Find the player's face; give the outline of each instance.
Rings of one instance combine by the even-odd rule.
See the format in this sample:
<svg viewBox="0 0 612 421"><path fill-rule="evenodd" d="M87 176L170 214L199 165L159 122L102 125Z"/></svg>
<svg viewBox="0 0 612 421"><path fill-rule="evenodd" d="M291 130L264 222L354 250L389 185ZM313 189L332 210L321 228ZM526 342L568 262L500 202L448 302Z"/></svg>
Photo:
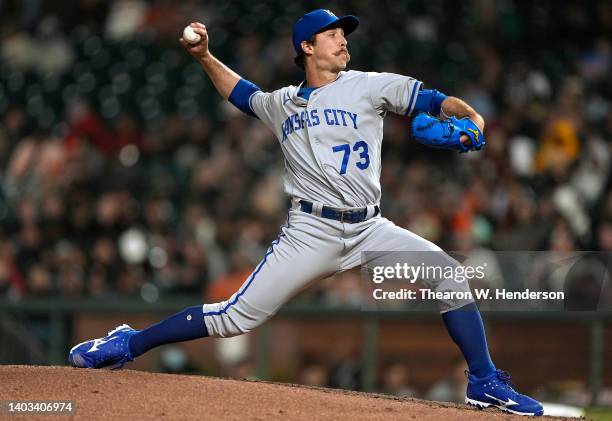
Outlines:
<svg viewBox="0 0 612 421"><path fill-rule="evenodd" d="M350 59L350 55L347 48L347 42L342 28L333 28L316 35L315 42L312 46L312 61L318 69L338 72L345 69Z"/></svg>

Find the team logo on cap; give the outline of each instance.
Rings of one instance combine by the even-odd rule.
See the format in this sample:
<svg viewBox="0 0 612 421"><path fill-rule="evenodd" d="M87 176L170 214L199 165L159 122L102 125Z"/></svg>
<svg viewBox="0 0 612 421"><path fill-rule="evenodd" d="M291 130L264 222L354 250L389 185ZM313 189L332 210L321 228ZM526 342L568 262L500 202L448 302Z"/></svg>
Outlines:
<svg viewBox="0 0 612 421"><path fill-rule="evenodd" d="M336 18L336 15L328 9L324 9L324 13L325 12L331 16L335 18Z"/></svg>

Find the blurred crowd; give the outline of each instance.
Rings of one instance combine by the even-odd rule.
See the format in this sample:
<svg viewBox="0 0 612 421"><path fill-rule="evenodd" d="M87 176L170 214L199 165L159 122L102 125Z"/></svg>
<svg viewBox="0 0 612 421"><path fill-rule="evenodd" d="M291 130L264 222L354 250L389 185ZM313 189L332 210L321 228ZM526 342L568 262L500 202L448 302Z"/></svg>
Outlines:
<svg viewBox="0 0 612 421"><path fill-rule="evenodd" d="M168 293L203 294L205 300L224 299L238 287L261 258L284 221L288 202L282 193L283 156L271 132L258 121L243 115L219 97L201 69L177 42L183 27L191 21L204 21L210 33L210 49L236 71L268 91L301 81L303 74L294 64L290 36L292 23L305 12L320 6L361 17L361 27L348 38L352 69L402 73L422 80L426 86L464 99L485 117L487 145L480 153L459 154L425 148L410 140L406 118L386 118L382 178L382 215L447 249L468 253L480 250L612 251L612 191L610 187L610 148L612 140L612 50L612 6L607 1L506 1L348 2L211 1L78 0L69 9L60 3L35 0L0 0L0 295L14 298L38 296L105 297L121 294L151 300ZM339 305L355 303L358 280L348 276L320 284L312 298Z"/></svg>

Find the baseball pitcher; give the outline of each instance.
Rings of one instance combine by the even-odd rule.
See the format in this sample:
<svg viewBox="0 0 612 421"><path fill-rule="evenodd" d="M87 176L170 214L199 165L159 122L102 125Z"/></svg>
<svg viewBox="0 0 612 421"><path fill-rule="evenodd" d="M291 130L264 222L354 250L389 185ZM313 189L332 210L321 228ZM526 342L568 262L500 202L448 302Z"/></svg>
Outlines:
<svg viewBox="0 0 612 421"><path fill-rule="evenodd" d="M155 325L139 331L124 324L109 332L108 336L78 344L71 349L68 360L72 366L85 368L120 367L158 345L204 337L229 337L249 332L274 315L283 304L310 283L362 264L363 252L432 252L447 264L457 264L436 245L382 217L379 205L381 194L381 151L384 117L389 112L411 117L412 138L432 147L464 152L478 150L485 145L483 118L464 101L432 89L425 89L419 80L396 74L346 70L350 57L347 38L359 25L358 18L350 15L339 18L329 10L319 9L304 15L293 25L295 64L305 71L305 79L296 86L289 86L265 93L255 84L242 78L209 52L207 28L199 22L190 25L200 39L194 45L181 38L182 45L199 62L221 96L245 113L262 121L276 136L285 160L284 189L292 204L285 224L254 271L228 300L188 308ZM460 349L469 367L466 403L482 407L494 406L511 413L527 415L543 415L540 402L513 390L507 373L496 368L490 357L481 316L473 300L469 299L439 300L440 312L451 337ZM428 281L435 291L468 291L467 283L441 279Z"/></svg>

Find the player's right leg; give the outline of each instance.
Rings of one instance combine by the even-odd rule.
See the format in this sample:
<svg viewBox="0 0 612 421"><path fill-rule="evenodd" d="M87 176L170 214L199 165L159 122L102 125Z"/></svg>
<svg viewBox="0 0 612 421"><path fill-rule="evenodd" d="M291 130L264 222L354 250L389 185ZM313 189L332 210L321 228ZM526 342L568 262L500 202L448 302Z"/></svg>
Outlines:
<svg viewBox="0 0 612 421"><path fill-rule="evenodd" d="M329 276L339 271L340 265L340 257L344 244L341 238L342 223L317 217L297 210L291 210L289 227L284 227L278 239L274 241L263 259L237 292L224 302L203 305L203 317L209 336L218 337L236 336L250 331L275 314L282 305L312 282Z"/></svg>
<svg viewBox="0 0 612 421"><path fill-rule="evenodd" d="M272 316L287 301L311 282L328 276L338 271L343 244L339 234L342 224L336 221L326 220L295 210L290 212L287 225L283 227L280 235L272 244L263 259L236 293L226 301L190 307L154 325L140 331L135 330L127 325L122 325L112 331L105 337L83 342L73 347L68 355L71 366L89 368L120 367L152 348L164 344L190 340L208 336L225 337L239 335L250 331Z"/></svg>

